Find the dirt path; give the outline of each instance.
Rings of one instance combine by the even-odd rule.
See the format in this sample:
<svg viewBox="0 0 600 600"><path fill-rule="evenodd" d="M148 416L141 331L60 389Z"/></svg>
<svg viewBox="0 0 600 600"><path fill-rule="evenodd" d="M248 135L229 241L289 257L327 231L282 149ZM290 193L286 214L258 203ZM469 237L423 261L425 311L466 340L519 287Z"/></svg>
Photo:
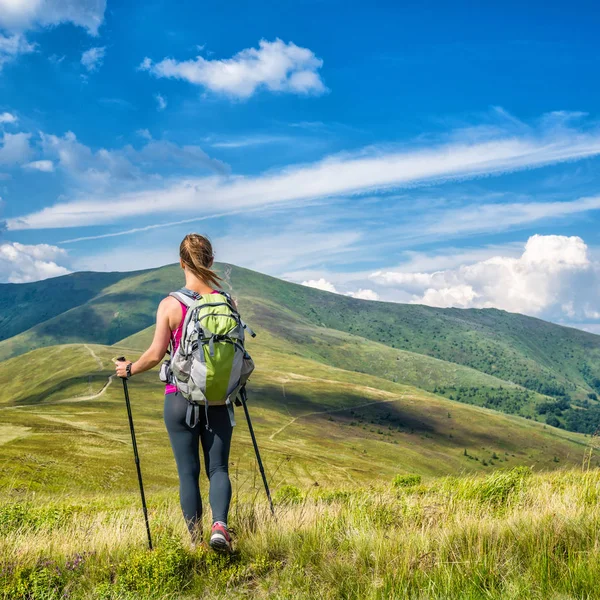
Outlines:
<svg viewBox="0 0 600 600"><path fill-rule="evenodd" d="M113 374L109 376L107 381L99 392L90 395L84 396L80 396L59 400L58 400L51 404L56 404L71 403L80 402L97 399L103 395L111 384L116 375Z"/></svg>
<svg viewBox="0 0 600 600"><path fill-rule="evenodd" d="M87 401L96 399L104 395L116 376L116 374L112 374L107 379L107 381L99 392L83 396L79 396L58 400L51 404L56 404L73 403ZM81 345L88 351L97 363L100 370L104 370L104 365L99 356L86 344ZM38 406L36 405L17 405L15 406L9 406L1 407L0 410L20 409L27 408L31 406Z"/></svg>
<svg viewBox="0 0 600 600"><path fill-rule="evenodd" d="M87 344L83 344L84 347L89 351L92 356L96 361L98 365L100 370L104 370L104 365L102 361L97 355L92 348L90 348Z"/></svg>
<svg viewBox="0 0 600 600"><path fill-rule="evenodd" d="M116 376L116 374L113 374L108 377L107 381L99 392L84 396L80 396L59 400L52 404L58 404L79 402L97 399L103 395L111 384ZM82 345L88 350L97 363L100 370L104 370L104 365L102 361L94 351L86 344Z"/></svg>

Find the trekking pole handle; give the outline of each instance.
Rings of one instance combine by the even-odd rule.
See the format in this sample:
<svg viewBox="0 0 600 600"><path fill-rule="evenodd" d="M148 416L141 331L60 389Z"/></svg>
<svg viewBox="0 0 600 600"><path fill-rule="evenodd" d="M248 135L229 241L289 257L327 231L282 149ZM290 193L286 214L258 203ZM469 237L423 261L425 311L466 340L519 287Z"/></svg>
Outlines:
<svg viewBox="0 0 600 600"><path fill-rule="evenodd" d="M121 362L125 362L127 361L126 357L122 356L117 358L116 357L116 361ZM127 373L128 371L128 376L126 377L121 377L121 378L124 382L128 379L129 379L130 374L128 368Z"/></svg>

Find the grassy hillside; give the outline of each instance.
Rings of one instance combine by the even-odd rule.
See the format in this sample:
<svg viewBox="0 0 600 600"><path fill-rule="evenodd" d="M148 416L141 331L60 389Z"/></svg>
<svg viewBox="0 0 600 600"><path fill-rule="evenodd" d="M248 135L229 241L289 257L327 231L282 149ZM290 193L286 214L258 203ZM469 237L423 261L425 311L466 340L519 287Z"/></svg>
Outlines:
<svg viewBox="0 0 600 600"><path fill-rule="evenodd" d="M251 412L267 468L274 484L314 485L365 484L400 473L417 474L427 477L464 472L484 472L507 466L532 465L542 470L580 465L590 438L527 420L456 402L410 387L368 375L341 370L304 358L258 347L253 350L259 366L251 385ZM131 350L93 345L73 345L35 351L0 364L0 379L11 382L0 394L0 439L3 463L0 486L14 494L28 490L42 493L134 491L136 484L121 382L112 378L112 357ZM162 420L163 392L154 371L130 380L130 390L147 488L154 491L176 486L176 470ZM236 482L248 481L254 476L255 462L247 429L240 412L231 459ZM28 365L27 374L17 368L19 363Z"/></svg>
<svg viewBox="0 0 600 600"><path fill-rule="evenodd" d="M232 269L229 279L233 288L242 297L269 297L315 324L355 334L390 346L428 355L451 362L466 365L508 381L512 381L545 394L555 395L587 393L600 387L600 365L600 337L583 331L563 327L533 318L494 309L439 309L426 306L364 301L292 284L242 269Z"/></svg>
<svg viewBox="0 0 600 600"><path fill-rule="evenodd" d="M105 273L82 272L36 282L23 284L0 284L0 340L8 339L36 325L54 317L70 309L81 305L98 295L108 286L126 277L130 277L132 273Z"/></svg>
<svg viewBox="0 0 600 600"><path fill-rule="evenodd" d="M294 356L300 356L343 369L371 375L438 393L454 400L461 388L472 392L461 401L509 413L536 418L535 406L548 402L550 398L470 368L403 350L399 350L347 333L311 325L290 311L268 301L256 302L243 300L244 316L251 322L259 321L254 312L268 310L272 321L269 325L270 329L277 329L277 335L266 329L262 329L258 337L247 343L252 352L271 350ZM154 325L118 342L117 345L142 351L148 347L153 337Z"/></svg>
<svg viewBox="0 0 600 600"><path fill-rule="evenodd" d="M276 492L277 522L271 518L262 500L236 489L231 518L237 532L237 552L228 558L190 547L174 496L149 494L150 519L156 550L146 551L139 499L135 495L85 496L74 494L50 502L31 496L19 502L0 503L0 599L27 600L34 598L65 598L87 600L270 598L337 600L463 599L516 600L528 599L597 599L600 576L600 472L575 470L533 475L525 467L480 477L445 478L425 484L407 482L395 488L390 481L366 488L283 488Z"/></svg>
<svg viewBox="0 0 600 600"><path fill-rule="evenodd" d="M274 343L289 342L287 351L342 368L371 373L392 381L408 383L462 401L538 418L578 431L593 432L600 422L600 411L596 394L600 387L600 336L497 310L436 309L423 306L362 301L293 284L230 265L218 265L226 286L238 296L243 312L263 337ZM152 324L157 303L169 291L182 285L181 271L177 265L143 272L124 275L88 301L48 319L43 318L33 327L0 343L0 360L45 345L81 342L111 344L136 334ZM21 311L33 314L34 308L24 305Z"/></svg>
<svg viewBox="0 0 600 600"><path fill-rule="evenodd" d="M104 344L111 344L148 326L153 323L158 302L171 290L181 286L181 270L176 270L172 267L136 273L121 274L97 293L88 301L67 310L61 311L51 318L39 320L36 325L16 336L0 342L0 360L43 346L77 342L86 342ZM27 307L23 306L22 311L35 313L38 302L31 298Z"/></svg>
<svg viewBox="0 0 600 600"><path fill-rule="evenodd" d="M480 598L597 598L600 473L597 439L472 404L522 411L557 401L464 365L397 348L315 322L287 299L239 294L243 311L261 335L247 344L258 365L250 384L250 411L276 505L277 522L268 514L250 438L240 410L229 463L234 495L229 519L236 532L236 553L229 558L190 548L177 500L177 472L162 418L163 390L155 371L133 377L129 385L155 550L147 551L121 380L114 377L113 357L123 354L134 359L150 340L159 286L176 286L178 273L168 268L122 279L91 300L2 343L30 339L44 329L49 342L62 318L78 325L65 335L71 343L35 349L0 363L0 599L4 600L98 600L225 598L413 599ZM83 329L85 316L115 345L74 342L91 334ZM478 390L459 403L432 391L455 395L459 389ZM200 487L205 498L208 484L203 473Z"/></svg>

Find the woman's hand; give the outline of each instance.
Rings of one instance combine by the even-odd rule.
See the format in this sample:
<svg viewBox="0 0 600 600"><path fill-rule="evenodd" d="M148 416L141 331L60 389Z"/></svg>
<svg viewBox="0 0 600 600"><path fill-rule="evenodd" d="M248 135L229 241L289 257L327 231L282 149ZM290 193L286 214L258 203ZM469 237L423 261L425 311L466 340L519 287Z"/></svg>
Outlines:
<svg viewBox="0 0 600 600"><path fill-rule="evenodd" d="M129 361L125 360L126 361L115 361L115 367L116 375L121 378L127 378L127 365L129 364L133 364Z"/></svg>

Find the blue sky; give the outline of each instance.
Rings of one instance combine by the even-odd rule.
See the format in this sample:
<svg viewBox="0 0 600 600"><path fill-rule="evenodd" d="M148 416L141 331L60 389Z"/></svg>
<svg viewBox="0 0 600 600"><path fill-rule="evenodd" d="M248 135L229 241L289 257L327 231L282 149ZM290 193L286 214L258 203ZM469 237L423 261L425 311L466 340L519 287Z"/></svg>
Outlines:
<svg viewBox="0 0 600 600"><path fill-rule="evenodd" d="M0 281L24 282L77 270L133 270L175 262L179 240L191 230L210 235L218 258L307 285L368 299L464 307L498 307L600 332L600 243L598 239L600 132L597 107L600 10L592 3L497 3L285 1L256 3L147 2L143 5L107 0L0 0L0 219L4 222L0 248Z"/></svg>

